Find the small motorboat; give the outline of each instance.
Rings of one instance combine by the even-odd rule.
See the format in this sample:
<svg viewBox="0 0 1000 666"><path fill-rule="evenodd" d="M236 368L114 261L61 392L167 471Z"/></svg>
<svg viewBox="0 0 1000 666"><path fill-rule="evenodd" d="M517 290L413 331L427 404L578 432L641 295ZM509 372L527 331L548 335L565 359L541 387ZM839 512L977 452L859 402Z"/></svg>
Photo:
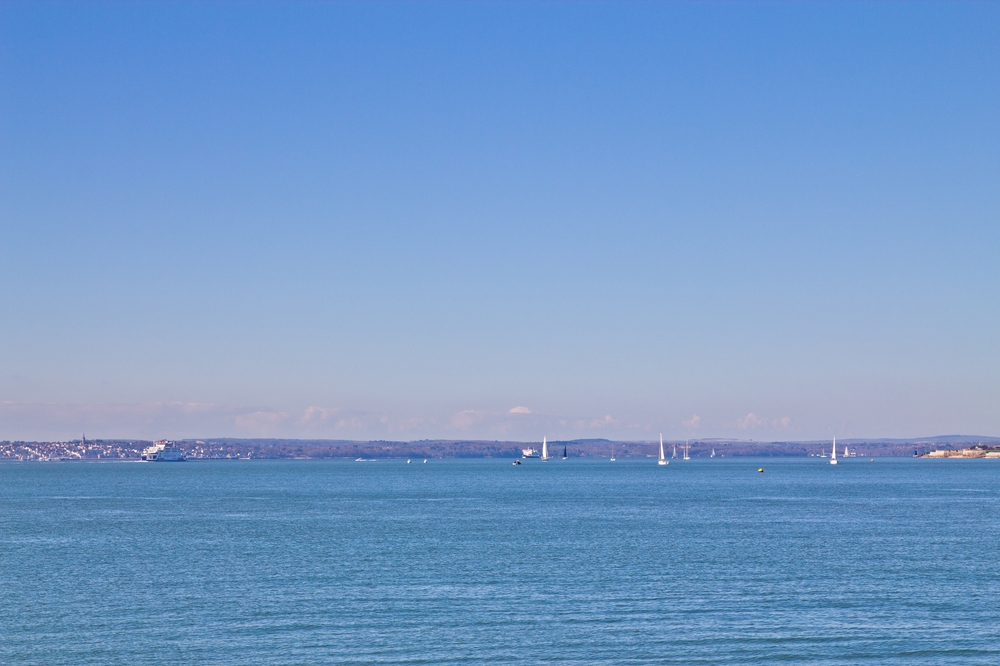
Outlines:
<svg viewBox="0 0 1000 666"><path fill-rule="evenodd" d="M522 464L520 460L515 460L512 464L516 466Z"/></svg>

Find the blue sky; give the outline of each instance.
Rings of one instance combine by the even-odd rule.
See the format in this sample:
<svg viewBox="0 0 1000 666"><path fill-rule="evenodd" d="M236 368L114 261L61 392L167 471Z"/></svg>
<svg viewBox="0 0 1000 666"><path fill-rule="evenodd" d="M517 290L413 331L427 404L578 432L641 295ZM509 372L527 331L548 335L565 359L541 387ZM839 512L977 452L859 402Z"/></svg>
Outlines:
<svg viewBox="0 0 1000 666"><path fill-rule="evenodd" d="M757 439L1000 433L1000 6L990 3L721 3L81 4L4 3L0 11L0 439L18 438L247 436L538 439L548 437L740 437Z"/></svg>

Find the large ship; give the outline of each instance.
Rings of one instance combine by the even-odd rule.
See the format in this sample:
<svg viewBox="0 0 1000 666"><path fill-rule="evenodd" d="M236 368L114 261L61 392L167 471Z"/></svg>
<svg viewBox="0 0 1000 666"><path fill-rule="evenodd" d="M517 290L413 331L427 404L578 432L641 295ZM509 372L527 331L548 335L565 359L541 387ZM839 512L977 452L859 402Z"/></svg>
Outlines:
<svg viewBox="0 0 1000 666"><path fill-rule="evenodd" d="M522 458L540 458L537 450L533 448L526 448L522 450Z"/></svg>
<svg viewBox="0 0 1000 666"><path fill-rule="evenodd" d="M180 462L185 461L185 457L182 451L171 442L164 440L156 442L142 451L141 459L145 461L168 462Z"/></svg>

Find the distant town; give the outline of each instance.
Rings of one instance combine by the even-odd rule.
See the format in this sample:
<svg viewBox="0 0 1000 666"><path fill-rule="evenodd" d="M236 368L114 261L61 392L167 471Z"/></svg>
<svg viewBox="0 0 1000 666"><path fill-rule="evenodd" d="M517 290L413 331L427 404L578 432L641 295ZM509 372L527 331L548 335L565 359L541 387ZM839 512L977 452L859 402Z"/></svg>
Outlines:
<svg viewBox="0 0 1000 666"><path fill-rule="evenodd" d="M525 446L536 446L539 442L463 440L373 441L220 438L216 439L186 439L173 441L188 461L237 459L424 458L519 458ZM942 436L922 439L838 439L838 456L847 447L849 457L916 456L939 458L1000 458L1000 438L961 436ZM153 442L145 440L91 439L84 436L75 440L51 442L0 441L0 461L137 461ZM756 456L824 456L830 453L830 440L774 442L716 439L665 441L668 458L686 452L692 458ZM550 451L557 451L560 458L564 448L568 457L601 458L613 454L619 458L656 457L659 441L614 441L601 439L549 440Z"/></svg>

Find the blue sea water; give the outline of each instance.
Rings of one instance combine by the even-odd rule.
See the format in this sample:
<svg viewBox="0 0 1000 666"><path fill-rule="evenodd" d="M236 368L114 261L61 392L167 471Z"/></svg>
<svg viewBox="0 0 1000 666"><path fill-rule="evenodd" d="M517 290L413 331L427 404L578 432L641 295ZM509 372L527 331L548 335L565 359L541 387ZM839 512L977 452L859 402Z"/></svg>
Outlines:
<svg viewBox="0 0 1000 666"><path fill-rule="evenodd" d="M654 460L531 460L516 468L504 460L376 461L258 461L151 464L20 463L0 465L0 662L7 664L473 664L1000 664L1000 460L849 459L834 468L821 459L713 459L656 465Z"/></svg>

